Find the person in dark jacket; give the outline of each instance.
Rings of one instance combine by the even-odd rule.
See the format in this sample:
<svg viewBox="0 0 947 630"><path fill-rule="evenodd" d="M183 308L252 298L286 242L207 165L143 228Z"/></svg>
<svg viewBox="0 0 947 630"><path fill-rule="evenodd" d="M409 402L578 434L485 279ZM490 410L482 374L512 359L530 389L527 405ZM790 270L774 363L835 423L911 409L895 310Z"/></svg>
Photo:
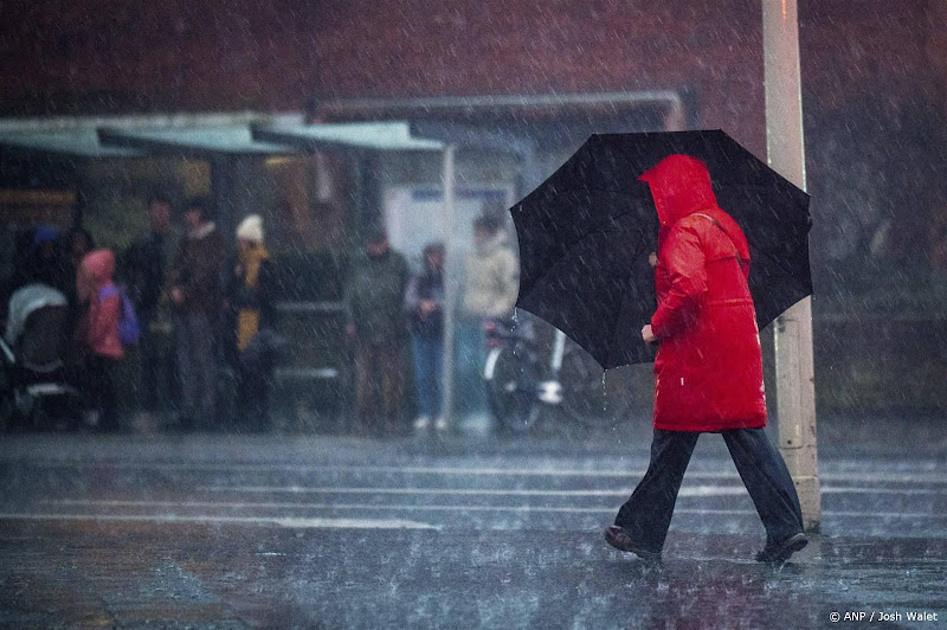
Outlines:
<svg viewBox="0 0 947 630"><path fill-rule="evenodd" d="M69 281L67 296L72 304L76 302L76 289L75 280L79 268L85 256L96 248L94 238L88 230L80 225L74 225L66 231L62 241L61 259L65 278Z"/></svg>
<svg viewBox="0 0 947 630"><path fill-rule="evenodd" d="M40 225L35 228L32 234L32 245L22 270L22 275L32 281L40 282L60 290L73 301L75 297L75 268L70 269L62 250L60 239L61 234L57 227L48 225Z"/></svg>
<svg viewBox="0 0 947 630"><path fill-rule="evenodd" d="M272 335L276 317L274 298L275 280L272 263L264 243L263 223L260 215L249 215L239 225L236 231L238 249L225 294L228 314L229 358L236 372L237 402L237 415L244 426L265 429L269 424L269 387L275 360L274 348L267 337Z"/></svg>
<svg viewBox="0 0 947 630"><path fill-rule="evenodd" d="M659 229L655 279L658 302L656 311L641 332L644 342L659 344L655 365L654 435L649 469L604 535L609 545L649 559L659 559L671 519L675 502L688 462L701 432L720 432L768 534L765 546L756 556L757 561L781 563L807 544L798 496L786 465L765 435L766 413L760 343L753 300L748 285L750 258L748 243L738 223L717 204L706 165L687 155L670 155L640 177L650 187L658 213Z"/></svg>
<svg viewBox="0 0 947 630"><path fill-rule="evenodd" d="M129 296L135 305L141 329L139 345L141 367L140 376L141 407L147 412L156 412L170 402L176 389L174 382L174 361L171 335L172 329L170 304L166 293L168 270L178 242L172 229L172 204L168 198L160 194L154 194L149 198L147 209L150 229L147 234L134 242L125 253L123 268Z"/></svg>
<svg viewBox="0 0 947 630"><path fill-rule="evenodd" d="M407 338L407 325L403 304L409 276L408 265L401 254L391 249L384 231L376 229L371 231L366 240L364 254L356 256L352 262L346 285L345 301L348 320L346 332L355 343L355 363L357 383L357 409L359 420L363 427L394 432L398 430L402 410L404 383L404 356Z"/></svg>
<svg viewBox="0 0 947 630"><path fill-rule="evenodd" d="M217 377L216 341L223 298L221 280L225 258L224 242L214 223L209 220L208 205L204 200L194 199L185 206L184 219L187 231L170 270L170 298L175 308L174 317L178 368L182 390L180 423L183 429L192 428L199 419L203 424L215 421Z"/></svg>
<svg viewBox="0 0 947 630"><path fill-rule="evenodd" d="M419 414L414 423L415 430L425 430L433 424L436 429L445 430L447 425L442 408L442 389L441 385L444 348L443 331L444 286L443 269L445 251L442 243L431 243L424 248L422 255L424 268L421 273L412 277L406 293L405 304L410 322Z"/></svg>

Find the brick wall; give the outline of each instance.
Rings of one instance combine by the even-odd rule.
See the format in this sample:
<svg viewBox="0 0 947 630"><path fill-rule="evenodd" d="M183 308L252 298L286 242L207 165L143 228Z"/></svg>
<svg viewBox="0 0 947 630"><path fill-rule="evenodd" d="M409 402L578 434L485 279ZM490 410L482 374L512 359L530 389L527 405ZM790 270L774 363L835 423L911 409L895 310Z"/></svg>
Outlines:
<svg viewBox="0 0 947 630"><path fill-rule="evenodd" d="M432 2L428 0L324 0L320 2L273 0L265 3L225 0L141 2L48 0L42 3L15 2L5 6L0 33L0 83L5 86L0 115L210 110L300 110L311 97L469 95L689 88L695 93L702 126L727 128L756 151L764 148L760 0L706 0L539 2L520 0L482 0L478 2ZM806 101L809 110L837 106L869 82L907 77L931 91L944 84L947 46L943 36L945 15L939 0L802 0L800 9Z"/></svg>

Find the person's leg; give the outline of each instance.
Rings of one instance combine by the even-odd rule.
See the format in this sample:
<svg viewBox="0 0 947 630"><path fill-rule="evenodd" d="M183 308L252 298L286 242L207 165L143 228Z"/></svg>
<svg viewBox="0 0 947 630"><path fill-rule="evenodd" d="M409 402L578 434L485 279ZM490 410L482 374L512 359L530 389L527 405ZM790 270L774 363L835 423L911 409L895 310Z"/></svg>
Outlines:
<svg viewBox="0 0 947 630"><path fill-rule="evenodd" d="M780 454L773 448L763 429L741 429L721 432L740 476L750 495L767 532L767 543L781 541L804 530L800 504L792 479Z"/></svg>
<svg viewBox="0 0 947 630"><path fill-rule="evenodd" d="M194 352L200 383L200 409L202 422L208 425L216 424L217 419L215 414L218 380L217 362L215 352L215 345L216 331L213 325L213 319L210 315L203 313L195 313L194 318L195 343L196 343Z"/></svg>
<svg viewBox="0 0 947 630"><path fill-rule="evenodd" d="M175 354L176 345L173 329L152 331L151 336L152 344L155 350L156 374L156 411L163 415L169 413L177 413L180 405L181 392Z"/></svg>
<svg viewBox="0 0 947 630"><path fill-rule="evenodd" d="M139 353L140 369L139 373L140 401L141 410L152 412L157 411L159 407L158 403L160 359L157 349L156 340L151 330L151 316L144 316L140 320L141 332L139 344Z"/></svg>
<svg viewBox="0 0 947 630"><path fill-rule="evenodd" d="M399 427L402 420L402 406L404 391L404 357L403 342L396 341L389 346L379 348L379 356L382 367L382 401L387 428L392 429Z"/></svg>
<svg viewBox="0 0 947 630"><path fill-rule="evenodd" d="M269 419L267 413L267 395L265 377L261 370L241 365L237 372L237 411L239 423L244 427L261 430L269 426Z"/></svg>
<svg viewBox="0 0 947 630"><path fill-rule="evenodd" d="M672 516L676 498L692 453L700 434L696 432L667 431L655 429L653 438L649 468L631 496L620 509L614 524L622 528L636 543L647 551L659 552L663 547Z"/></svg>
<svg viewBox="0 0 947 630"><path fill-rule="evenodd" d="M193 356L194 347L192 342L193 338L191 327L191 319L188 313L178 313L175 317L175 337L177 360L177 366L181 391L181 420L188 425L192 424L198 411L198 402L199 388L198 377L195 370Z"/></svg>
<svg viewBox="0 0 947 630"><path fill-rule="evenodd" d="M246 367L242 363L238 361L235 370L235 401L236 405L234 423L241 426L241 428L247 428L253 424L254 420L251 408L252 398L251 375Z"/></svg>
<svg viewBox="0 0 947 630"><path fill-rule="evenodd" d="M98 428L102 426L103 390L103 383L104 379L102 358L91 353L83 363L81 370L77 372L77 381L80 385L80 390L82 394L86 422Z"/></svg>
<svg viewBox="0 0 947 630"><path fill-rule="evenodd" d="M473 415L489 415L489 410L486 393L487 389L483 376L484 363L483 358L486 353L482 330L483 324L480 319L460 319L457 323L454 346L444 351L455 353L455 384L454 411L461 417Z"/></svg>
<svg viewBox="0 0 947 630"><path fill-rule="evenodd" d="M442 416L447 412L443 408L443 389L442 385L443 377L444 343L442 338L438 336L431 339L430 344L430 362L429 366L431 377L431 413L433 417L438 417Z"/></svg>
<svg viewBox="0 0 947 630"><path fill-rule="evenodd" d="M258 395L254 407L257 413L258 418L257 425L261 430L266 430L272 427L272 420L270 416L270 391L273 385L273 378L274 370L271 366L258 374L257 389Z"/></svg>
<svg viewBox="0 0 947 630"><path fill-rule="evenodd" d="M99 406L102 412L101 421L102 429L108 431L116 431L120 428L115 390L115 382L119 368L119 361L99 356L100 370L100 399Z"/></svg>
<svg viewBox="0 0 947 630"><path fill-rule="evenodd" d="M372 403L373 399L372 358L371 347L366 342L359 342L356 348L355 355L356 385L356 409L359 422L365 429L372 416Z"/></svg>
<svg viewBox="0 0 947 630"><path fill-rule="evenodd" d="M412 334L412 356L414 364L415 385L418 407L418 416L431 418L433 414L432 403L432 386L430 370L430 344L425 336L417 334Z"/></svg>

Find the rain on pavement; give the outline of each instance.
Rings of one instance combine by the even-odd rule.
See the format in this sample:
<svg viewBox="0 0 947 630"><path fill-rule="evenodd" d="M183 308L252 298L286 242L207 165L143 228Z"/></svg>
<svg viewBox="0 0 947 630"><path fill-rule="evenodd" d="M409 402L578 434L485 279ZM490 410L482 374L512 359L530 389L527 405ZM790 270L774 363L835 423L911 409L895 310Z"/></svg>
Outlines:
<svg viewBox="0 0 947 630"><path fill-rule="evenodd" d="M70 624L133 626L146 625L385 627L402 624L441 627L616 627L699 623L725 627L818 626L835 610L921 610L944 613L947 599L939 595L947 547L947 477L943 461L924 453L909 461L895 460L877 446L853 458L831 453L822 461L823 535L779 570L751 560L763 538L753 506L718 436L703 435L682 486L662 566L653 568L606 546L600 534L647 465L646 441L578 444L553 436L539 442L499 441L489 437L409 438L387 441L346 437L206 435L96 438L31 435L5 440L0 448L3 491L0 519L1 622L12 626Z"/></svg>

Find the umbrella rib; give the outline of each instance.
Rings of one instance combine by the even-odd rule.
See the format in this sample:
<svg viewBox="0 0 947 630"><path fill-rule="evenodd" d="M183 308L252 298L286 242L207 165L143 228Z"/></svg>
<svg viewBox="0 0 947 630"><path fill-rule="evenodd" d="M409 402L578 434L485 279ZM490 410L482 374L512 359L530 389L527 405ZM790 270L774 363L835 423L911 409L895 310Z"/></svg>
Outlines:
<svg viewBox="0 0 947 630"><path fill-rule="evenodd" d="M564 245L564 250L562 254L556 258L560 260L570 254L576 246L591 237L604 234L612 233L631 232L631 230L619 230L621 229L610 230L606 227L601 227L592 231L586 233L582 236ZM559 263L558 260L551 265L544 265L545 271L530 282L526 289L531 289L539 282L548 276ZM633 231L640 236L642 231L640 228ZM623 214L618 217L627 216Z"/></svg>
<svg viewBox="0 0 947 630"><path fill-rule="evenodd" d="M629 190L616 190L597 188L584 188L581 193L597 193L620 196L629 196ZM514 207L514 209L523 205L533 193L531 193L525 197L518 203ZM569 191L565 191L574 194L578 194L577 192ZM564 193L556 193L560 195Z"/></svg>

